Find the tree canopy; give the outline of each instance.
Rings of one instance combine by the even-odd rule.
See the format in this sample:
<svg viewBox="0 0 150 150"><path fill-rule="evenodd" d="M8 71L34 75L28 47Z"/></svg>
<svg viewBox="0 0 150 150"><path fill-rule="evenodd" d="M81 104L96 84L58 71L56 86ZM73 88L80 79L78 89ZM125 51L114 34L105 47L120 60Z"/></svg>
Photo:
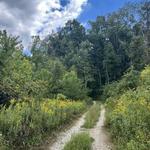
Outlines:
<svg viewBox="0 0 150 150"><path fill-rule="evenodd" d="M13 98L12 97L18 98L27 97L40 97L49 98L57 97L58 94L64 94L67 98L76 99L87 99L87 97L97 98L101 93L104 85L105 85L119 79L127 69L132 68L139 71L140 70L150 63L150 15L149 11L150 5L149 0L135 4L129 3L117 11L104 16L98 16L95 21L89 21L89 29L87 29L76 20L71 20L67 22L65 26L56 32L49 35L42 41L39 36L34 36L31 49L32 56L24 56L21 43L17 37L10 36L6 31L0 31L0 102Z"/></svg>

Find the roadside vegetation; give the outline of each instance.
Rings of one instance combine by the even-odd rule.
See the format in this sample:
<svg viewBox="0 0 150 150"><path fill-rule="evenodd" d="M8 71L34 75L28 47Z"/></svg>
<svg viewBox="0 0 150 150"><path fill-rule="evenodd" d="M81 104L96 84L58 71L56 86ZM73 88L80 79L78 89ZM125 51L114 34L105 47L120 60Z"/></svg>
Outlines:
<svg viewBox="0 0 150 150"><path fill-rule="evenodd" d="M81 133L80 133L76 135L72 136L71 140L66 144L63 150L91 150L92 148L92 144L93 140L92 139L88 133L83 133L85 132Z"/></svg>
<svg viewBox="0 0 150 150"><path fill-rule="evenodd" d="M83 126L85 128L91 128L95 126L99 118L100 114L100 103L95 103L95 105L94 103L92 107L91 105L91 107L87 113L85 117L85 122Z"/></svg>
<svg viewBox="0 0 150 150"><path fill-rule="evenodd" d="M67 101L56 100L52 100L48 99L44 101L40 101L38 102L32 99L33 100L27 101L22 101L18 102L14 100L11 101L11 103L8 108L3 107L0 111L0 149L1 149L6 146L7 147L12 149L18 148L16 149L22 148L29 147L33 145L39 144L42 140L44 136L50 135L52 131L56 130L60 127L61 127L65 124L69 123L73 119L75 119L78 115L84 111L86 106L85 103L81 102L77 102L66 100Z"/></svg>
<svg viewBox="0 0 150 150"><path fill-rule="evenodd" d="M123 78L119 81L106 86L105 91L106 96L107 94L107 120L106 124L110 130L112 135L112 138L114 141L118 150L146 150L150 149L150 66L147 66L145 69L140 72L130 70L130 72L126 73Z"/></svg>

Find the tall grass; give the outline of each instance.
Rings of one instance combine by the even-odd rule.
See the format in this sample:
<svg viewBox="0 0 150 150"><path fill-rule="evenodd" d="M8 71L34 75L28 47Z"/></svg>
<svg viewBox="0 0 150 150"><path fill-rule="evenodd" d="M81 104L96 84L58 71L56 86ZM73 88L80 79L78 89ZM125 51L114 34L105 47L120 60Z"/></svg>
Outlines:
<svg viewBox="0 0 150 150"><path fill-rule="evenodd" d="M83 127L87 128L91 128L94 127L98 120L100 115L100 103L95 103L89 110L87 114L86 113L85 122L83 126Z"/></svg>
<svg viewBox="0 0 150 150"><path fill-rule="evenodd" d="M135 89L126 90L128 89L122 89L123 93L116 98L116 95L115 97L111 97L107 99L107 105L106 124L109 128L117 150L150 150L150 66L148 67L147 67L142 71L138 81L139 83ZM122 80L121 79L117 85L116 83L116 87L117 89L120 84L124 85L124 87L128 87L126 82L122 82ZM114 91L112 92L116 92L116 88L111 88L111 90L114 89ZM130 78L128 82L130 82L131 84L132 80Z"/></svg>
<svg viewBox="0 0 150 150"><path fill-rule="evenodd" d="M3 141L7 141L8 145L12 149L16 147L19 149L20 148L29 147L32 145L36 145L42 141L43 137L50 134L50 133L58 128L64 124L70 122L74 117L75 116L85 110L85 104L82 102L65 101L49 100L44 100L40 102L38 102L34 100L17 102L13 100L8 108L4 107L0 109L0 145L5 145Z"/></svg>
<svg viewBox="0 0 150 150"><path fill-rule="evenodd" d="M66 144L63 150L91 150L92 146L92 141L93 141L89 134L87 133L80 133L72 137L70 141Z"/></svg>

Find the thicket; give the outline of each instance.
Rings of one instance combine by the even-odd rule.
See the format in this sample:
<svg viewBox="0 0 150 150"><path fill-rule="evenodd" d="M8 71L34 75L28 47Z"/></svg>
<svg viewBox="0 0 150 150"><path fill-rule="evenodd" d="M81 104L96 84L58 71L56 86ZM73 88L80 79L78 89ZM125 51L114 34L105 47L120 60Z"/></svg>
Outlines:
<svg viewBox="0 0 150 150"><path fill-rule="evenodd" d="M106 124L109 128L111 132L111 133L118 150L146 150L150 149L150 66L146 66L145 69L138 73L137 77L135 73L137 74L137 71L131 71L126 74L121 80L115 83L109 85L105 88L105 92L106 92L108 97L107 100L107 120ZM132 75L133 78L127 78ZM118 89L122 90L121 91L120 90L118 94Z"/></svg>
<svg viewBox="0 0 150 150"><path fill-rule="evenodd" d="M16 149L28 148L31 146L36 145L43 141L43 140L46 136L50 136L52 132L63 126L65 124L71 122L71 120L75 118L86 109L86 104L83 102L68 101L64 100L65 101L59 100L51 100L49 99L41 101L37 101L32 99L33 100L27 101L21 101L11 100L11 103L8 108L2 107L0 110L0 149L5 150L4 147L10 149Z"/></svg>

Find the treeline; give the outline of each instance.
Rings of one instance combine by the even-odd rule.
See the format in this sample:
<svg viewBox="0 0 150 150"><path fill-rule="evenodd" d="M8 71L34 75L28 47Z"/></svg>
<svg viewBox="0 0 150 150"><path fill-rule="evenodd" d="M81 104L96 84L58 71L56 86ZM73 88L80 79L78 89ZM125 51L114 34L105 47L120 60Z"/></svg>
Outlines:
<svg viewBox="0 0 150 150"><path fill-rule="evenodd" d="M31 48L32 56L23 55L22 50L22 46L17 37L13 37L5 31L0 31L0 101L1 103L10 99L14 98L16 99L28 97L33 97L38 99L43 98L57 98L58 95L65 96L71 99L86 99L89 97L97 98L100 94L103 86L115 80L117 80L123 75L124 71L132 66L137 70L141 70L145 65L150 63L150 16L149 12L150 6L150 1L146 1L136 4L128 4L116 12L103 16L98 16L95 21L90 21L89 24L90 28L87 30L76 20L68 21L65 26L57 31L58 32L47 36L43 41L37 36L33 37L33 42Z"/></svg>
<svg viewBox="0 0 150 150"><path fill-rule="evenodd" d="M64 27L58 30L58 32L50 35L43 41L40 41L39 37L34 37L34 46L32 50L33 56L36 52L40 55L38 52L42 50L49 56L58 58L62 62L64 66L68 69L74 68L76 70L78 78L80 78L84 86L84 87L88 89L88 95L96 98L100 93L103 86L104 85L109 83L120 78L127 69L133 66L135 70L141 70L145 65L150 63L150 20L149 9L150 5L150 1L146 1L139 3L131 3L126 5L122 8L116 12L109 14L105 16L98 16L95 21L89 21L89 29L85 29L77 20L68 21Z"/></svg>

